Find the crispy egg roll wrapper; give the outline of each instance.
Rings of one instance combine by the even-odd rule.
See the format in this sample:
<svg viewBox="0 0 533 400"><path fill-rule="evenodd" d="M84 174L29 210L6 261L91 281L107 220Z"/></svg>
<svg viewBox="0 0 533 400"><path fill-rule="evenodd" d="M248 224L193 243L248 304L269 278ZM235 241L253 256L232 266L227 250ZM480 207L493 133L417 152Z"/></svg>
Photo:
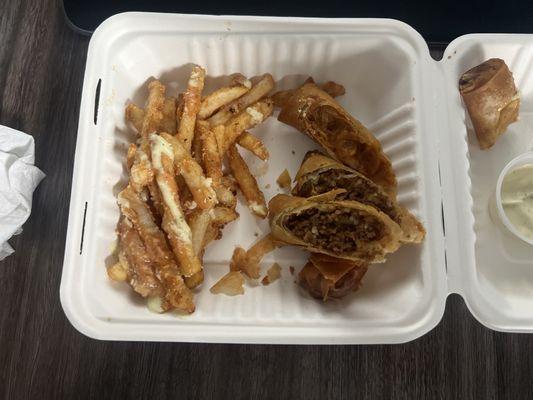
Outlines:
<svg viewBox="0 0 533 400"><path fill-rule="evenodd" d="M368 270L368 263L364 262L356 262L339 259L319 254L312 254L308 262L298 275L300 285L304 288L314 297L325 301L329 298L341 298L356 290L360 287L362 279Z"/></svg>
<svg viewBox="0 0 533 400"><path fill-rule="evenodd" d="M379 186L363 175L352 169L316 151L307 153L295 178L296 183L292 193L300 197L307 197L319 195L335 189L343 189L347 191L337 195L336 200L354 200L374 207L388 215L391 219L400 225L404 234L401 240L405 242L418 243L422 242L425 236L425 230L421 223L405 208L401 206Z"/></svg>
<svg viewBox="0 0 533 400"><path fill-rule="evenodd" d="M503 60L496 58L492 58L464 73L461 77L459 83L459 90L469 114L481 149L487 149L493 146L499 136L507 129L508 125L517 120L519 112L520 100L511 72Z"/></svg>
<svg viewBox="0 0 533 400"><path fill-rule="evenodd" d="M380 143L362 123L353 117L336 102L332 97L312 83L308 83L297 89L294 93L284 104L278 116L278 120L294 127L309 136L322 146L328 153L332 157L365 175L376 183L384 187L387 192L392 195L396 195L396 178L390 161L383 151Z"/></svg>
<svg viewBox="0 0 533 400"><path fill-rule="evenodd" d="M372 207L356 201L344 201L332 200L328 194L306 198L278 194L269 203L269 217L272 236L276 242L298 246L311 252L324 254L334 257L355 261L363 261L375 263L385 261L386 254L396 251L401 246L403 234L401 228L384 213Z"/></svg>

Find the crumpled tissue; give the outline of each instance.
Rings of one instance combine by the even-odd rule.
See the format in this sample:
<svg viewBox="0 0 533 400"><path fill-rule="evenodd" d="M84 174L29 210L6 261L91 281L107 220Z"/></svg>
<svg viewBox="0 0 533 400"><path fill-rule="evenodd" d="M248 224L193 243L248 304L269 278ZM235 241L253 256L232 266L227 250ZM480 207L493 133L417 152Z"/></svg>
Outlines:
<svg viewBox="0 0 533 400"><path fill-rule="evenodd" d="M13 253L14 249L8 244L8 240L14 235L19 234L22 226L29 216L31 211L33 191L44 177L44 173L34 166L34 140L32 136L4 126L0 126L0 260Z"/></svg>

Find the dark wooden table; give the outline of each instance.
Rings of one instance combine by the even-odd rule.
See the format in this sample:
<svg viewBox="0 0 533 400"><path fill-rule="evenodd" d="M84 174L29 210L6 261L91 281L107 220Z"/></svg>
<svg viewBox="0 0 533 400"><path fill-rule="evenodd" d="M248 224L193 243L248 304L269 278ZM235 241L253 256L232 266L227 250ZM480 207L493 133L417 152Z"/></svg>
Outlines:
<svg viewBox="0 0 533 400"><path fill-rule="evenodd" d="M80 98L86 56L89 39L74 32L67 26L59 3L53 0L19 1L0 0L0 123L26 132L34 136L36 142L37 164L48 175L34 194L33 212L22 233L11 241L17 253L0 263L0 399L158 398L245 399L266 398L338 399L342 398L375 399L471 398L480 399L504 398L517 399L533 399L533 335L495 333L475 322L460 297L450 296L443 320L433 331L412 343L392 346L271 346L101 342L84 337L69 324L60 305L59 288L64 248Z"/></svg>

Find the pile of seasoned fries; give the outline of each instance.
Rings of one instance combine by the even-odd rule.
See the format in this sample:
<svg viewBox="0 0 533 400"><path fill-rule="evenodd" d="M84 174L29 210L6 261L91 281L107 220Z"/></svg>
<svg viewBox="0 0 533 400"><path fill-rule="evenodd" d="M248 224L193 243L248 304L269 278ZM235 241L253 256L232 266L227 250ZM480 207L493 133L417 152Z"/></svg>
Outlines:
<svg viewBox="0 0 533 400"><path fill-rule="evenodd" d="M129 146L126 162L129 174L128 186L117 195L121 214L117 231L119 242L117 249L118 262L107 269L112 280L127 282L140 296L147 298L150 308L160 312L175 310L191 314L195 309L192 290L204 281L202 258L207 245L222 236L222 227L238 218L236 210L236 188L240 189L252 213L261 218L267 217L266 202L256 180L238 150L239 146L249 151L262 160L267 160L270 154L261 140L248 131L266 120L273 113L274 101L268 96L275 84L271 74L264 74L255 84L240 74L233 75L229 86L223 87L207 95L203 95L206 71L199 66L194 65L185 92L175 97L167 96L166 87L158 80L150 81L147 101L144 109L132 104L126 106L126 118L138 133L137 141ZM242 291L243 278L241 271L250 277L259 278L257 254L272 250L273 244L268 236L253 250L234 255L230 272L211 288L212 293L226 293L224 281L232 281L237 293ZM225 158L227 162L228 171L224 173Z"/></svg>

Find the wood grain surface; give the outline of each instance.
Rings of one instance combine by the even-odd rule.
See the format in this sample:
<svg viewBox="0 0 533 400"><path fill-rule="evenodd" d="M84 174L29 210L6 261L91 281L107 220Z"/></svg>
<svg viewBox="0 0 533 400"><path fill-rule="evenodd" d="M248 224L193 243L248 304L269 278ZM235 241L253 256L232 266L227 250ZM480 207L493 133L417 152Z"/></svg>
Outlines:
<svg viewBox="0 0 533 400"><path fill-rule="evenodd" d="M460 297L450 296L443 320L432 332L411 343L392 346L275 346L108 342L96 341L79 334L67 321L59 302L59 289L66 230L79 107L85 61L89 39L72 31L65 21L60 3L53 0L28 1L0 0L0 123L32 134L36 140L37 164L47 175L34 195L33 212L22 233L11 241L16 253L0 263L0 399L7 399L149 399L442 399L533 399L533 335L495 333L475 322Z"/></svg>

